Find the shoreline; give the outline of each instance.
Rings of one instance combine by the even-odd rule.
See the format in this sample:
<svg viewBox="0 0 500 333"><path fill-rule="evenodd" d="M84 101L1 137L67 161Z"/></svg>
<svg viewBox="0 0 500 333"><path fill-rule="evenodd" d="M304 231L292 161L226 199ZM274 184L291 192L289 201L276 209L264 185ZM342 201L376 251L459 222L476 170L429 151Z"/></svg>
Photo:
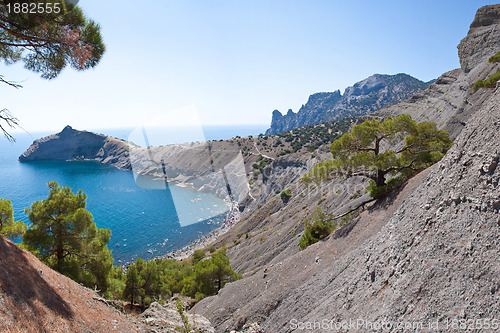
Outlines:
<svg viewBox="0 0 500 333"><path fill-rule="evenodd" d="M189 243L189 244L177 250L172 251L165 254L166 255L159 256L153 259L170 259L181 260L185 259L189 257L197 250L205 248L215 241L222 235L228 232L234 225L240 221L240 217L239 206L237 202L233 202L229 211L222 225L214 230Z"/></svg>

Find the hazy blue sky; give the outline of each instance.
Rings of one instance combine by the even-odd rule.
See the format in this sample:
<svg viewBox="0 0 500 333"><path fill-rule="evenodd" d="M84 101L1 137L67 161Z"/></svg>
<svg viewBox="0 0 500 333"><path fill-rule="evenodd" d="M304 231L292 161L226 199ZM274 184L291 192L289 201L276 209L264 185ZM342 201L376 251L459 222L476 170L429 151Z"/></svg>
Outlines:
<svg viewBox="0 0 500 333"><path fill-rule="evenodd" d="M375 73L393 74L403 72L427 81L459 66L456 46L466 34L478 7L496 2L463 0L443 1L304 1L255 1L214 1L164 0L152 1L81 0L79 4L89 17L100 23L107 51L99 65L93 70L82 72L67 69L56 79L47 81L24 69L22 64L12 66L0 65L0 71L7 79L19 81L24 87L18 91L5 85L0 86L1 106L11 110L20 120L23 127L30 131L42 130L61 130L67 123L79 129L134 126L150 117L191 105L195 105L203 124L269 124L274 108L284 112L291 108L296 112L312 93L339 89L343 92L346 87Z"/></svg>

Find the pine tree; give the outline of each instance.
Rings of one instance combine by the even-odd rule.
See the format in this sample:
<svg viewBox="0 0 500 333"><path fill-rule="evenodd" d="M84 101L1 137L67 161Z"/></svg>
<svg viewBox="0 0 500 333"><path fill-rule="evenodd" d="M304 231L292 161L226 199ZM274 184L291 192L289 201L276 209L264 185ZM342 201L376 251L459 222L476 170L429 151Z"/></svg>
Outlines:
<svg viewBox="0 0 500 333"><path fill-rule="evenodd" d="M0 198L0 234L4 236L9 238L16 237L21 237L24 233L27 227L26 224L21 221L14 221L13 210L10 200Z"/></svg>
<svg viewBox="0 0 500 333"><path fill-rule="evenodd" d="M48 183L50 190L48 198L34 203L26 211L32 226L24 233L23 243L45 263L52 268L80 283L90 287L98 286L104 293L107 289L110 275L112 271L113 260L110 251L107 247L111 234L110 230L97 228L91 213L86 208L86 196L81 190L75 195L68 186L60 187L55 181Z"/></svg>
<svg viewBox="0 0 500 333"><path fill-rule="evenodd" d="M197 287L197 291L207 296L216 294L226 283L240 279L242 277L231 268L229 260L226 253L226 249L224 248L213 254L210 260L199 261L195 266L195 272L194 281Z"/></svg>
<svg viewBox="0 0 500 333"><path fill-rule="evenodd" d="M141 276L138 270L138 266L135 264L130 266L127 270L126 277L126 286L124 290L124 298L130 298L130 303L132 306L136 302L139 297L143 296L142 289L143 284L144 286L144 281Z"/></svg>
<svg viewBox="0 0 500 333"><path fill-rule="evenodd" d="M0 3L0 57L7 65L22 61L27 69L40 74L43 79L54 79L68 65L77 70L85 70L96 66L105 52L105 46L102 40L99 25L93 21L86 18L81 9L65 0L50 0L10 1L6 0ZM14 127L18 125L17 119L5 110L0 110L0 121L9 127ZM0 82L19 88L19 84L7 80L0 74ZM0 129L10 140L14 139L0 123ZM26 12L19 7L14 6L28 4L30 10Z"/></svg>
<svg viewBox="0 0 500 333"><path fill-rule="evenodd" d="M375 119L367 120L353 128L351 132L345 134L339 139L332 143L330 149L334 160L317 164L312 172L304 177L305 181L321 181L328 180L335 176L353 177L360 176L370 179L370 191L373 197L383 196L393 184L396 178L388 179L389 176L399 176L403 179L430 166L441 159L452 144L448 134L445 130L438 130L436 124L431 122L416 123L409 115L404 114L395 118L389 116L383 121ZM401 147L394 149L389 149L389 147Z"/></svg>

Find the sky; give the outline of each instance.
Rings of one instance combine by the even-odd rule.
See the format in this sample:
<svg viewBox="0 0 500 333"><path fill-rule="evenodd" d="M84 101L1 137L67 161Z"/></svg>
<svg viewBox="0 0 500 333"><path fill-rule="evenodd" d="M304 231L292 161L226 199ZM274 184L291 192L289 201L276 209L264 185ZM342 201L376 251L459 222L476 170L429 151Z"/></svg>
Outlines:
<svg viewBox="0 0 500 333"><path fill-rule="evenodd" d="M80 73L68 67L55 79L48 81L25 69L22 63L8 66L0 62L0 72L6 79L22 83L23 89L15 89L6 85L0 86L0 107L9 109L20 121L21 126L28 131L58 131L68 124L77 129L115 128L132 127L165 114L181 114L186 108L196 110L199 122L204 125L270 124L273 109L277 109L284 113L291 109L296 112L307 100L309 95L317 92L341 90L375 73L386 74L406 73L426 82L460 66L456 46L466 34L478 7L496 2L468 0L375 1L371 0L343 1L248 0L232 1L151 0L147 1L82 0L78 3L88 17L99 23L107 50L98 66Z"/></svg>

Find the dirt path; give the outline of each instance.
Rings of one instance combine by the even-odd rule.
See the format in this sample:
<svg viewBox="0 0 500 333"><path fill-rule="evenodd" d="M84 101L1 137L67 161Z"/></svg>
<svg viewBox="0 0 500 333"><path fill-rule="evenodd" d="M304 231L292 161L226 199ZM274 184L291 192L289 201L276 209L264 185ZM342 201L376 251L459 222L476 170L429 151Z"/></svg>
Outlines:
<svg viewBox="0 0 500 333"><path fill-rule="evenodd" d="M260 152L259 147L258 149L257 145L255 141L253 143L255 148L258 153L259 154L265 158L273 160L275 160L275 158L271 157Z"/></svg>

